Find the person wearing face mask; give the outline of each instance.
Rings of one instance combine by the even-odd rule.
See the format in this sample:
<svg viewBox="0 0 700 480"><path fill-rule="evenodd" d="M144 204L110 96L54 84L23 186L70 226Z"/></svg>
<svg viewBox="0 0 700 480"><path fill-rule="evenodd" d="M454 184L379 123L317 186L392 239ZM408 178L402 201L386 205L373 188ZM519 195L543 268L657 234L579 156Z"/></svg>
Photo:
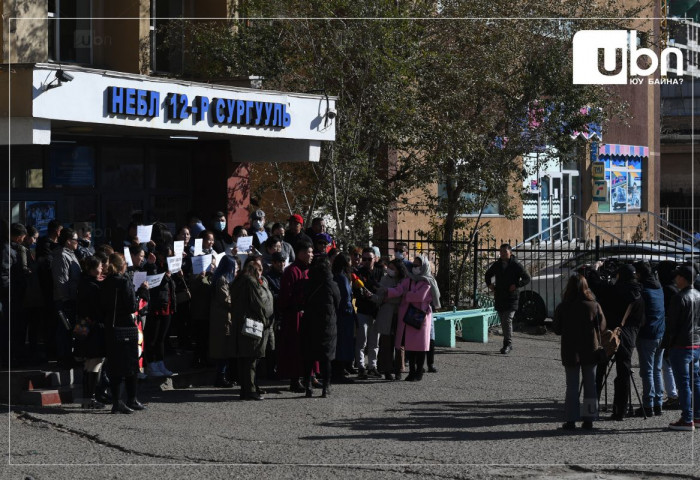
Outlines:
<svg viewBox="0 0 700 480"><path fill-rule="evenodd" d="M257 251L264 252L263 245L271 234L265 227L265 212L259 209L251 213L250 218L250 234L253 238L253 245Z"/></svg>
<svg viewBox="0 0 700 480"><path fill-rule="evenodd" d="M519 293L518 289L530 283L530 276L512 254L512 247L508 244L501 244L500 249L500 259L493 263L485 273L485 282L490 291L494 293L494 307L500 318L504 337L501 353L508 354L512 349L512 343L513 321L515 313L518 309ZM495 285L492 283L495 277Z"/></svg>
<svg viewBox="0 0 700 480"><path fill-rule="evenodd" d="M386 380L400 380L404 361L404 352L402 348L395 349L395 337L398 320L398 308L401 301L401 297L385 298L378 311L376 321L377 329L380 335L378 361L378 370L384 374ZM381 277L380 284L384 289L394 288L409 276L403 261L397 258L389 262L385 276Z"/></svg>
<svg viewBox="0 0 700 480"><path fill-rule="evenodd" d="M395 244L394 258L403 261L404 265L406 268L407 272L410 272L412 268L412 263L409 258L408 251L408 244L401 242Z"/></svg>
<svg viewBox="0 0 700 480"><path fill-rule="evenodd" d="M226 218L223 212L219 211L212 216L212 231L214 239L212 247L216 253L226 252L227 246L229 250L233 242L231 235L229 235L227 228Z"/></svg>
<svg viewBox="0 0 700 480"><path fill-rule="evenodd" d="M423 367L430 342L430 334L432 323L432 313L434 308L439 308L439 299L440 295L435 280L431 274L429 261L426 255L414 257L411 274L395 287L379 291L380 296L386 292L386 298L390 299L400 297L401 301L399 307L395 345L397 349L404 347L409 361L409 373L405 381L421 381L423 376ZM410 304L425 313L424 320L420 328L407 325L404 320Z"/></svg>

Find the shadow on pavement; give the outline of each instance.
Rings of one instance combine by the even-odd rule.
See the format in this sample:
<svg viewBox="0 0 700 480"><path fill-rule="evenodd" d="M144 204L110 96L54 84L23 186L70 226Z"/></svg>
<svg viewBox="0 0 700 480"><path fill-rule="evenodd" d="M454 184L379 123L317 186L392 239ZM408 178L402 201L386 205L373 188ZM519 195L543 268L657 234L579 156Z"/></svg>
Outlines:
<svg viewBox="0 0 700 480"><path fill-rule="evenodd" d="M545 401L534 400L521 402L451 402L435 401L413 402L399 402L399 408L387 410L385 416L378 416L323 422L318 425L322 427L342 429L337 435L317 435L300 437L300 440L348 439L353 438L380 439L404 441L473 441L515 439L533 439L573 435L570 432L558 429L563 417L563 405ZM609 422L595 422L596 429L592 432L577 430L574 435L610 433L621 434L635 434L643 430L636 429L612 430ZM551 424L551 428L543 429L542 424ZM538 428L526 428L535 424ZM405 415L397 417L402 411ZM642 431L649 432L650 428Z"/></svg>

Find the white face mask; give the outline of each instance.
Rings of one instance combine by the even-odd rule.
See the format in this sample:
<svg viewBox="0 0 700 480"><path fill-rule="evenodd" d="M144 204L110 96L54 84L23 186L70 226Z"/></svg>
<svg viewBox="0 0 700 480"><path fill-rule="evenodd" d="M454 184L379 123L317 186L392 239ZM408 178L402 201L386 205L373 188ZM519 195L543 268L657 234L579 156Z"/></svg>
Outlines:
<svg viewBox="0 0 700 480"><path fill-rule="evenodd" d="M420 275L422 268L420 267L413 267L412 270L413 274L416 275Z"/></svg>
<svg viewBox="0 0 700 480"><path fill-rule="evenodd" d="M224 230L226 226L226 222L225 221L223 222L218 222L216 225L216 227L218 231L222 231Z"/></svg>
<svg viewBox="0 0 700 480"><path fill-rule="evenodd" d="M387 274L388 276L393 278L395 276L396 272L396 271L391 269L387 269Z"/></svg>
<svg viewBox="0 0 700 480"><path fill-rule="evenodd" d="M256 230L260 230L260 229L262 226L262 222L259 220L254 220L252 223L252 227Z"/></svg>
<svg viewBox="0 0 700 480"><path fill-rule="evenodd" d="M402 260L404 259L404 255L403 252L395 252L395 258L397 259Z"/></svg>

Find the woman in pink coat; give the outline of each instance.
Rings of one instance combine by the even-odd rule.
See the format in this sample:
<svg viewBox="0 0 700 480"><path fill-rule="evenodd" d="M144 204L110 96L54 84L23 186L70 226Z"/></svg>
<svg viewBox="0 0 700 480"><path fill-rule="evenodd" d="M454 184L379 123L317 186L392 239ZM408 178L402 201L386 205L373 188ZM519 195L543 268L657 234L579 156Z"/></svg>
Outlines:
<svg viewBox="0 0 700 480"><path fill-rule="evenodd" d="M429 349L433 306L439 309L439 292L435 279L431 276L430 264L426 255L415 257L412 270L408 277L395 287L386 290L387 298L403 297L399 307L395 346L398 350L404 346L409 362L409 373L405 381L422 381L423 369L426 353ZM424 322L419 329L407 324L403 321L410 304L426 313Z"/></svg>

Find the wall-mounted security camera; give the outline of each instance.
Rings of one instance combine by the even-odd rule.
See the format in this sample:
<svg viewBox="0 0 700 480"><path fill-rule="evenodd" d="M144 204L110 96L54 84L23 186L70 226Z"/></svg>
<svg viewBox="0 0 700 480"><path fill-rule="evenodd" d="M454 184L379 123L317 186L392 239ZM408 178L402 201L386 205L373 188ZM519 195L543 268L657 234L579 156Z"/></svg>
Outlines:
<svg viewBox="0 0 700 480"><path fill-rule="evenodd" d="M58 70L56 73L56 77L59 81L60 82L69 82L73 80L74 76L62 70Z"/></svg>
<svg viewBox="0 0 700 480"><path fill-rule="evenodd" d="M326 113L327 117L332 120L333 119L337 116L337 112L333 109L328 109L328 111Z"/></svg>

